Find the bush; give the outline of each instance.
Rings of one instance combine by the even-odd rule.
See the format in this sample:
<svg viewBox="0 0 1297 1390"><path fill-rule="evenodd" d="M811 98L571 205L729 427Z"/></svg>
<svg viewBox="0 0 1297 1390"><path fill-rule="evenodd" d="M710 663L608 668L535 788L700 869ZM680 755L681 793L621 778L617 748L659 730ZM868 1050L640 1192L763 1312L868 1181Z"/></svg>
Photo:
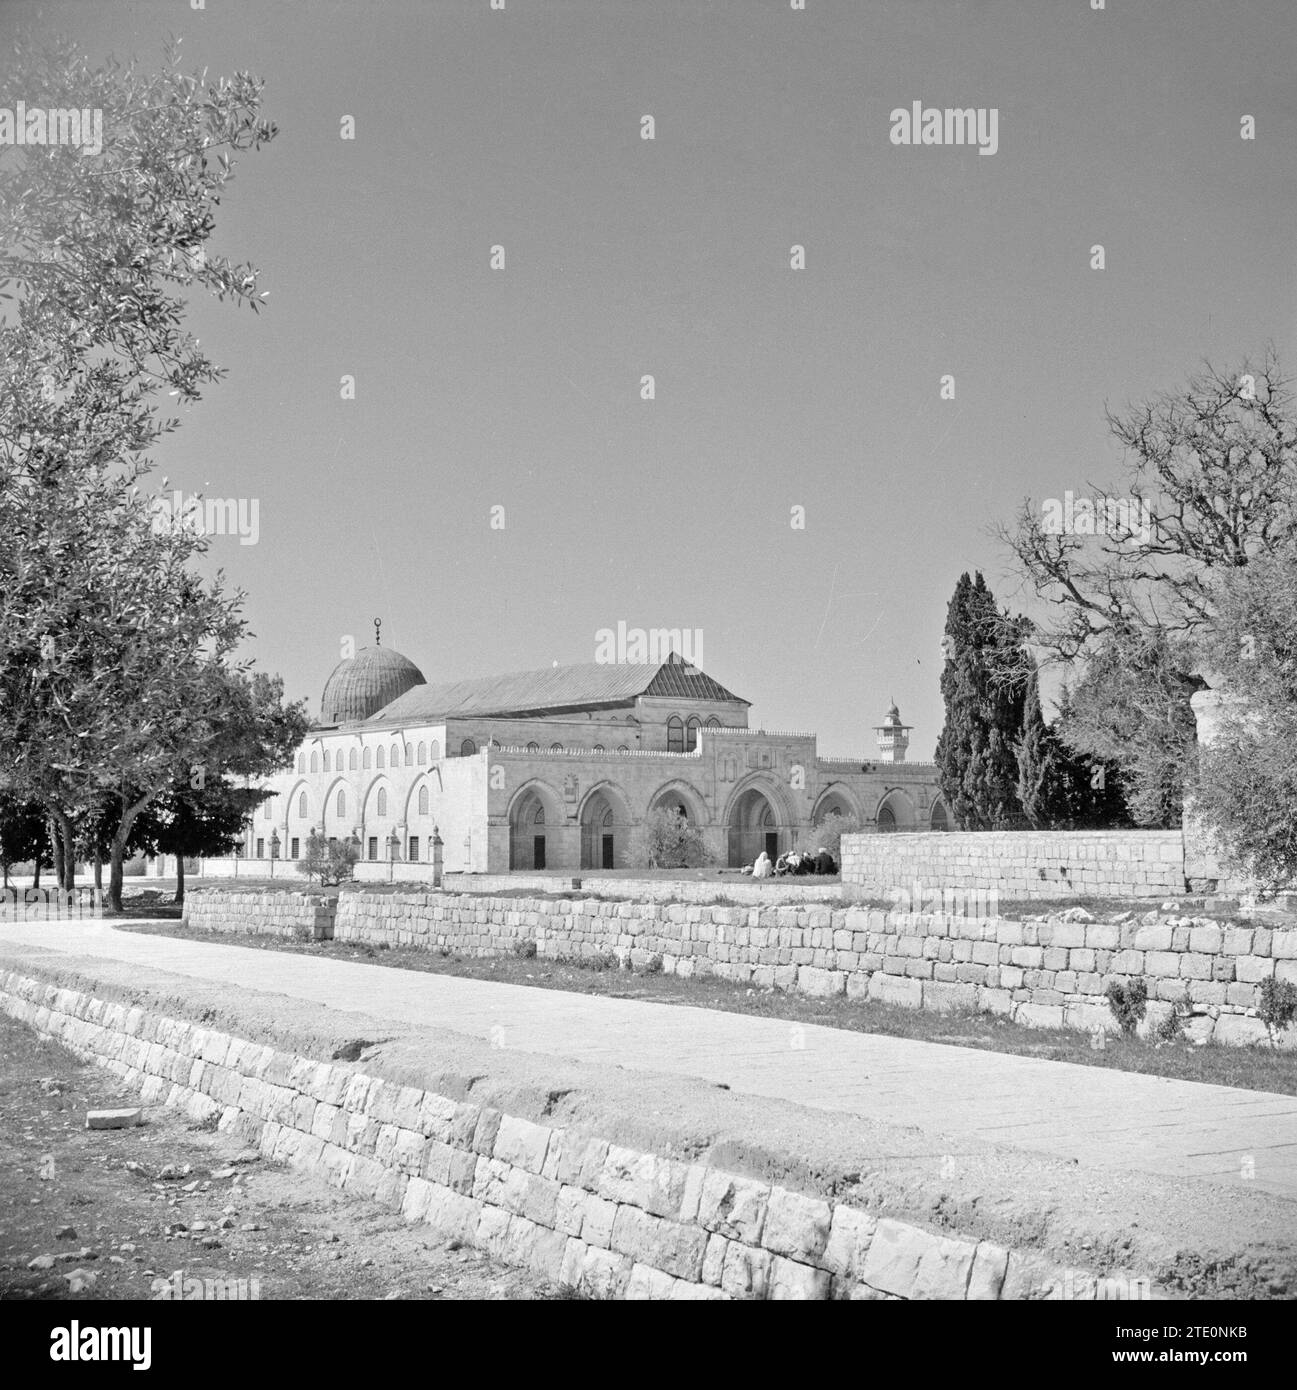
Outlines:
<svg viewBox="0 0 1297 1390"><path fill-rule="evenodd" d="M674 808L660 808L649 812L633 837L631 852L632 867L653 869L666 868L702 867L714 861L700 828L692 824L687 817Z"/></svg>
<svg viewBox="0 0 1297 1390"><path fill-rule="evenodd" d="M308 838L304 857L296 862L296 869L307 876L308 882L319 876L321 887L335 886L353 877L354 866L360 855L359 847L349 839L330 844L328 838L313 832Z"/></svg>
<svg viewBox="0 0 1297 1390"><path fill-rule="evenodd" d="M1145 1017L1147 998L1147 984L1141 976L1130 980L1125 986L1116 981L1110 981L1105 991L1105 996L1124 1037L1135 1037L1138 1025Z"/></svg>
<svg viewBox="0 0 1297 1390"><path fill-rule="evenodd" d="M1292 1024L1297 1017L1297 986L1289 981L1283 981L1271 976L1260 982L1258 1016L1267 1028L1272 1047L1277 1047L1277 1035Z"/></svg>
<svg viewBox="0 0 1297 1390"><path fill-rule="evenodd" d="M515 955L521 958L528 959L534 958L537 953L537 943L533 940L519 940L514 943L513 951Z"/></svg>
<svg viewBox="0 0 1297 1390"><path fill-rule="evenodd" d="M843 815L837 812L830 812L812 829L811 836L803 846L804 850L815 852L822 848L826 849L840 865L841 862L840 842L843 833L857 833L863 828L857 818Z"/></svg>

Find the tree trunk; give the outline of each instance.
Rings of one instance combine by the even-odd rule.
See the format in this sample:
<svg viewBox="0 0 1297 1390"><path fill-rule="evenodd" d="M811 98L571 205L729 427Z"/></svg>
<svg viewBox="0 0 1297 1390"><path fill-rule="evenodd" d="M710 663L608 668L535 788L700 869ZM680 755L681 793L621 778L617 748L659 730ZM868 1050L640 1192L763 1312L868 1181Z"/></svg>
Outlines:
<svg viewBox="0 0 1297 1390"><path fill-rule="evenodd" d="M65 866L65 862L62 847L60 842L58 824L53 816L47 816L46 826L51 849L52 862L56 877L56 885L60 890L64 888L63 878Z"/></svg>
<svg viewBox="0 0 1297 1390"><path fill-rule="evenodd" d="M94 851L93 867L94 871L94 888L98 891L102 891L102 870L103 866L102 853L98 840L96 840Z"/></svg>
<svg viewBox="0 0 1297 1390"><path fill-rule="evenodd" d="M183 854L177 854L177 888L174 901L179 905L183 905L185 890L185 875L184 858Z"/></svg>
<svg viewBox="0 0 1297 1390"><path fill-rule="evenodd" d="M64 855L64 881L62 885L64 891L71 892L75 887L76 858L75 851L75 834L71 819L65 812L60 812L58 818Z"/></svg>
<svg viewBox="0 0 1297 1390"><path fill-rule="evenodd" d="M142 809L150 803L151 797L146 797L129 807L123 806L121 817L110 847L109 903L112 910L119 913L123 911L122 902L124 860L127 846L135 820Z"/></svg>

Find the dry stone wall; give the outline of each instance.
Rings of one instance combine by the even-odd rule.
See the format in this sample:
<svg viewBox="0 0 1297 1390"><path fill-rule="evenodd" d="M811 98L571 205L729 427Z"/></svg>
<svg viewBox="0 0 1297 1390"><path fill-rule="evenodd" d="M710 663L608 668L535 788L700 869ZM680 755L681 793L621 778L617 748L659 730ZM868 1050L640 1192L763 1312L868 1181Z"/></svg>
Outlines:
<svg viewBox="0 0 1297 1390"><path fill-rule="evenodd" d="M1229 1043L1263 1042L1268 1034L1256 1015L1260 983L1270 975L1297 982L1297 932L1154 912L1100 921L1080 909L1034 920L830 907L756 908L570 900L473 897L439 893L346 891L340 897L335 932L338 939L486 956L516 953L563 960L615 956L624 967L721 978L755 986L941 1010L960 1008L991 1012L1034 1027L1114 1028L1114 1020L1104 995L1109 982L1146 978L1149 995L1145 1032L1179 1008L1191 1038Z"/></svg>
<svg viewBox="0 0 1297 1390"><path fill-rule="evenodd" d="M1183 833L1179 831L969 832L843 835L841 843L842 882L879 892L892 888L910 889L919 880L925 889L996 890L1005 898L1112 897L1166 897L1185 893Z"/></svg>
<svg viewBox="0 0 1297 1390"><path fill-rule="evenodd" d="M182 920L191 926L218 932L270 935L301 940L320 940L332 937L336 899L321 893L214 889L186 893Z"/></svg>
<svg viewBox="0 0 1297 1390"><path fill-rule="evenodd" d="M0 974L0 1009L112 1071L149 1103L165 1102L256 1145L264 1156L325 1176L333 1185L400 1210L405 1217L591 1296L634 1299L963 1299L1147 1297L1148 1281L1059 1268L1032 1254L932 1233L914 1225L702 1164L618 1146L590 1133L555 1127L373 1076L352 1064L322 1061L8 970Z"/></svg>

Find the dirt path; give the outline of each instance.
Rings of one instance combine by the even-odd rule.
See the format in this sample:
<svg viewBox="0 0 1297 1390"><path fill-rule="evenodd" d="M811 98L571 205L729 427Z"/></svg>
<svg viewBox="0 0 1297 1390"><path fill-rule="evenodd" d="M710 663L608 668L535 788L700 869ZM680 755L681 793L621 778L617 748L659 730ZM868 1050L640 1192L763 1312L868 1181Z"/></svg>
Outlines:
<svg viewBox="0 0 1297 1390"><path fill-rule="evenodd" d="M147 1124L130 1129L86 1131L86 1110L139 1104L107 1074L0 1014L0 1299L151 1299L178 1288L186 1298L198 1294L197 1281L247 1281L227 1292L270 1299L531 1299L559 1292L469 1249L452 1249L427 1228L411 1227L398 1214L300 1173L266 1163L225 1135L195 1127L165 1106L149 1107ZM204 1296L216 1296L217 1288L203 1285Z"/></svg>

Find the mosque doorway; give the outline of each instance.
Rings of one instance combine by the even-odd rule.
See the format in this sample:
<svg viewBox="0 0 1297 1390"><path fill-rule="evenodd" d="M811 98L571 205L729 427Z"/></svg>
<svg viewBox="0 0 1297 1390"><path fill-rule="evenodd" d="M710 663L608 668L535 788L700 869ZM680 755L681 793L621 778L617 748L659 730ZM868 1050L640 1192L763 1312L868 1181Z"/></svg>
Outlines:
<svg viewBox="0 0 1297 1390"><path fill-rule="evenodd" d="M754 787L744 792L735 802L730 815L728 830L728 866L735 868L750 864L764 851L773 861L781 852L781 834L774 807L765 793Z"/></svg>

